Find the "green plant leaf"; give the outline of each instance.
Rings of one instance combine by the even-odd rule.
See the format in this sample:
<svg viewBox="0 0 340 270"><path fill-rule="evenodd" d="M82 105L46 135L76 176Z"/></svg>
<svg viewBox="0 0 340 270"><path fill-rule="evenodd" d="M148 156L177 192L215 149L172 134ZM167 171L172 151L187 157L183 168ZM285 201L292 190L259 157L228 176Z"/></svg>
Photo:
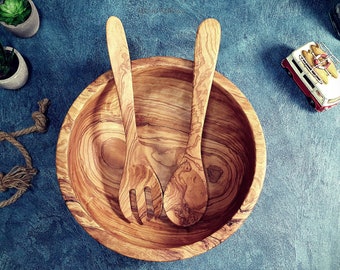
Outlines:
<svg viewBox="0 0 340 270"><path fill-rule="evenodd" d="M14 70L15 68L14 64L15 65L14 61L15 57L14 49L13 47L11 51L5 49L0 42L0 79L6 78L10 72Z"/></svg>
<svg viewBox="0 0 340 270"><path fill-rule="evenodd" d="M15 26L24 22L29 16L31 12L31 7L28 1L29 0L5 0L3 4L0 4L0 21L2 21L8 24L13 25Z"/></svg>

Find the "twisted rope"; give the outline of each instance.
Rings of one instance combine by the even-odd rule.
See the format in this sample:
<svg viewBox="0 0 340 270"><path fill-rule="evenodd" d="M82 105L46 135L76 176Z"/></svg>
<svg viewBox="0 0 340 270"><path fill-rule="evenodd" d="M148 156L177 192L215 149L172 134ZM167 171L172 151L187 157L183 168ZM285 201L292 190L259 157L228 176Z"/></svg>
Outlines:
<svg viewBox="0 0 340 270"><path fill-rule="evenodd" d="M39 111L33 112L32 115L35 124L33 126L15 132L7 133L3 131L0 131L0 142L5 140L9 142L17 148L23 156L25 160L26 166L16 166L10 170L7 174L0 172L0 192L5 192L9 189L13 188L17 189L16 193L8 199L0 202L0 209L13 203L23 195L30 186L32 178L37 174L37 170L33 168L31 158L28 152L24 146L14 138L31 133L35 132L42 133L47 131L48 120L45 114L50 103L46 98L38 102L39 107Z"/></svg>

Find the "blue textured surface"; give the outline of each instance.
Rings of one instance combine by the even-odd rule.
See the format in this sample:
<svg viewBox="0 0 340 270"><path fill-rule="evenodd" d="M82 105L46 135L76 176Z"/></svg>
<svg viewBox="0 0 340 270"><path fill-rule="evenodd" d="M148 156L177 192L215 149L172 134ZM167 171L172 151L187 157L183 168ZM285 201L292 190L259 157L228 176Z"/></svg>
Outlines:
<svg viewBox="0 0 340 270"><path fill-rule="evenodd" d="M6 131L18 130L32 124L30 113L37 109L36 101L48 97L52 103L48 113L51 123L47 133L27 135L19 139L27 148L39 173L33 180L33 187L13 205L0 210L0 270L25 269L252 269L340 269L340 250L339 246L340 176L340 107L321 113L316 113L310 108L301 92L280 67L280 61L295 48L313 40L325 42L335 55L340 56L340 41L336 38L328 17L328 11L336 1L302 0L296 1L286 0L178 1L156 1L108 0L95 1L35 0L41 16L41 27L37 35L29 39L20 39L1 28L0 32L3 43L16 47L29 61L31 70L30 80L26 86L18 91L0 90L0 129ZM75 220L65 205L57 182L55 166L55 152L59 129L70 106L84 88L101 74L110 69L105 36L105 26L107 18L112 15L120 17L126 29L132 59L160 55L180 57L192 60L196 28L206 17L214 17L220 21L222 29L222 38L217 70L227 77L240 88L255 108L264 130L267 146L268 160L266 178L260 199L253 212L240 229L222 244L202 255L186 260L168 263L152 263L127 258L104 247L89 236ZM16 149L5 143L0 143L0 170L6 172L13 166L23 161ZM8 198L11 192L0 193L0 200Z"/></svg>

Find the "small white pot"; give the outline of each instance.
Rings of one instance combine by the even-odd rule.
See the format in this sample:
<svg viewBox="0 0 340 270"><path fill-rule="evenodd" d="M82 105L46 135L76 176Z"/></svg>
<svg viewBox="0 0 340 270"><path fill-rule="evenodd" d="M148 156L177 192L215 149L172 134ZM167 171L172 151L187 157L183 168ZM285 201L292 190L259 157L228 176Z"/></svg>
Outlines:
<svg viewBox="0 0 340 270"><path fill-rule="evenodd" d="M18 89L25 85L28 79L28 70L27 65L24 59L20 53L15 49L14 48L14 52L17 57L19 62L17 71L10 77L2 80L0 78L0 87L3 88L7 89L14 90ZM5 50L12 50L12 48L10 47L5 47Z"/></svg>
<svg viewBox="0 0 340 270"><path fill-rule="evenodd" d="M27 20L24 22L16 26L10 25L3 22L1 22L1 23L6 29L10 31L18 37L27 38L31 37L36 34L40 26L40 18L37 9L32 0L28 0L28 1L31 6L31 13Z"/></svg>

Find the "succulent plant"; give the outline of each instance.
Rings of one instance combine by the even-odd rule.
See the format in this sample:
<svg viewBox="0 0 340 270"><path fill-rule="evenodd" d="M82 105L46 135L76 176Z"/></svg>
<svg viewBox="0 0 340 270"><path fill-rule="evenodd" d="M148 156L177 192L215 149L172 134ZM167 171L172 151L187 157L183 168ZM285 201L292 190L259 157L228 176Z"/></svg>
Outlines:
<svg viewBox="0 0 340 270"><path fill-rule="evenodd" d="M18 63L17 64L17 59L14 52L14 48L11 49L13 50L7 50L3 47L1 43L0 44L0 79L4 79L10 77L16 70Z"/></svg>
<svg viewBox="0 0 340 270"><path fill-rule="evenodd" d="M29 16L31 12L31 7L28 1L29 0L4 0L3 3L0 3L0 21L7 23L5 24L13 25L15 26L24 22Z"/></svg>

